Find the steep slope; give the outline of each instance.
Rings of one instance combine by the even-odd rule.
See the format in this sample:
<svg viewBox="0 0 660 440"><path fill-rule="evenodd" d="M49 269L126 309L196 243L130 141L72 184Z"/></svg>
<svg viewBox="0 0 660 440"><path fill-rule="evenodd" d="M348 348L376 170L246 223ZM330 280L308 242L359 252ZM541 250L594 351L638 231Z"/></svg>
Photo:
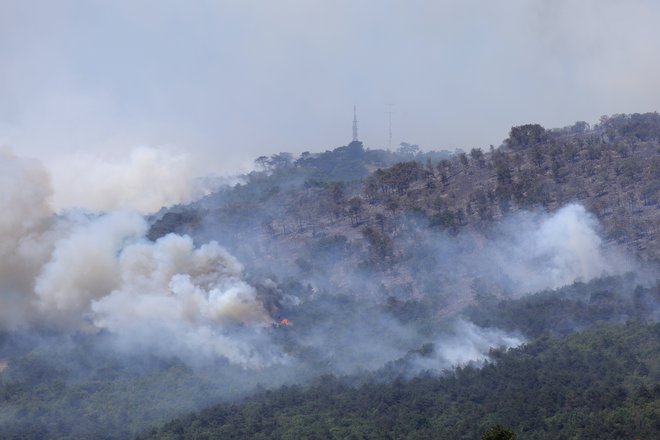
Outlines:
<svg viewBox="0 0 660 440"><path fill-rule="evenodd" d="M193 205L176 207L155 217L150 234L152 240L170 231L189 233L201 243L213 238L233 251L255 279L279 280L290 277L314 288L335 292L368 291L382 303L389 301L416 302L438 314L453 314L485 292L503 296L559 286L576 278L587 280L595 276L638 270L641 264L652 273L658 268L660 209L660 115L618 115L604 119L593 130L585 123L551 131L535 124L511 128L510 137L498 148L487 151L476 149L447 158L408 156L411 160L383 168L374 168L373 152L355 145L348 160L344 146L335 154L308 155L247 176L244 184L223 190ZM583 261L610 260L610 267L600 266L584 273L571 273L550 283L525 283L520 279L534 264L534 258L547 262L553 260L553 243L573 240L576 246L565 253L576 255L583 251L582 243L568 235L580 228L592 236L592 248L609 256L585 255ZM328 160L336 170L343 161L372 166L372 173L362 180L317 180L310 177ZM558 217L568 217L571 211L575 222L565 221L553 236L542 238L544 249L539 250L528 244L544 224L559 223ZM581 266L564 258L562 266Z"/></svg>
<svg viewBox="0 0 660 440"><path fill-rule="evenodd" d="M248 234L259 234L280 240L309 239L319 235L345 234L351 241L360 238L362 228L368 225L394 238L400 228L402 217L413 212L425 216L431 225L455 234L461 231L486 231L492 223L515 211L526 210L552 212L571 202L580 202L603 223L606 241L622 244L647 260L658 262L658 226L660 218L660 114L651 113L605 117L600 124L590 130L585 122L562 129L547 130L535 124L512 128L510 136L500 148L483 151L478 148L446 158L430 155L408 156L410 161L383 168L373 167L386 161L373 159L387 153L367 150L357 145L348 156L341 148L321 155L310 155L281 164L277 161L266 171L249 175L245 184L221 192L197 204L177 208L159 217L153 225L151 237L155 238L171 231L194 231L199 229L195 222L212 216L225 227ZM361 173L331 174L318 181L318 169L339 169L343 166L374 170L361 184L358 179L367 175Z"/></svg>

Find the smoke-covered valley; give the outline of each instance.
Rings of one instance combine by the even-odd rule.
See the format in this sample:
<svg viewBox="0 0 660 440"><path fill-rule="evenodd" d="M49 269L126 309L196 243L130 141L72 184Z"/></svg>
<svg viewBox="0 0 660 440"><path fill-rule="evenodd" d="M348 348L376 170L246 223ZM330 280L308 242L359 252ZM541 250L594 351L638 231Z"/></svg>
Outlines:
<svg viewBox="0 0 660 440"><path fill-rule="evenodd" d="M306 382L324 374L359 376L377 371L383 381L430 371L437 375L456 366L488 362L491 349L515 347L544 332L562 335L600 323L658 319L657 248L639 252L635 241L615 240L591 207L591 198L567 196L535 204L515 192L527 167L551 173L530 150L516 150L510 141L494 152L453 155L367 150L359 142L324 153L294 158L283 153L260 160L261 169L242 177L237 184L200 192L208 195L192 203L173 206L147 216L132 208L149 209L155 200L188 200L191 191L179 194L159 182L183 177L167 167L136 166L134 161L172 163L143 151L128 162L126 173L101 162L91 169L112 169L111 176L135 176L116 185L101 173L98 192L93 181L83 182L95 201L84 208L53 209L53 199L68 200L52 192L50 172L39 161L4 152L0 155L1 204L4 214L0 221L0 373L6 397L1 406L0 421L4 433L23 432L33 424L41 435L54 432L78 438L122 425L115 437L126 437L183 412L252 393L254 388ZM503 320L502 304L524 304L547 295L597 311L592 315L548 307L543 313L555 324L537 332L525 316ZM73 428L76 410L99 415L108 403L123 407L121 414ZM31 385L41 386L43 403L36 412L28 412L10 395L28 395ZM523 174L499 181L504 154ZM567 161L558 184L585 170ZM644 218L657 219L657 199L642 208ZM149 201L133 195L145 185ZM514 195L503 195L510 184ZM597 146L607 155L608 145Z"/></svg>

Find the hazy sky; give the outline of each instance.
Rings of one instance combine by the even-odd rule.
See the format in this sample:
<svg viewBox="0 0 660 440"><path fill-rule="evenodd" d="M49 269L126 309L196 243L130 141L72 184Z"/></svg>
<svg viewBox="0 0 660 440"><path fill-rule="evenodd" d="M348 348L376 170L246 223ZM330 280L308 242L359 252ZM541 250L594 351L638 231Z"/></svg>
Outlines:
<svg viewBox="0 0 660 440"><path fill-rule="evenodd" d="M392 104L393 146L403 141L419 144L424 149L450 149L499 144L513 125L536 121L547 127L565 126L579 119L594 123L603 114L655 111L660 103L660 4L658 0L368 0L236 0L232 1L0 0L0 143L19 153L51 160L85 150L110 159L124 156L137 147L156 147L190 154L200 171L244 171L258 155L280 152L324 151L350 142L353 104L358 106L360 137L368 148L387 147L387 104Z"/></svg>

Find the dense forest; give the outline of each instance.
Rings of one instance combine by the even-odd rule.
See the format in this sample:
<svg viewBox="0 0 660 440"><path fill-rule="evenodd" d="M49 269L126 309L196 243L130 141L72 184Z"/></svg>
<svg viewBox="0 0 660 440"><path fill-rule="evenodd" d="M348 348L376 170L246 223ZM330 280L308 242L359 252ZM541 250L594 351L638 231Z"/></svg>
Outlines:
<svg viewBox="0 0 660 440"><path fill-rule="evenodd" d="M171 423L150 435L155 438L304 438L363 438L390 438L401 435L422 438L476 438L492 424L502 423L528 438L569 438L573 437L621 438L621 432L645 438L659 429L660 374L657 315L660 293L659 288L632 287L631 279L616 277L581 283L520 298L499 300L487 296L465 311L465 315L481 326L503 328L526 336L529 342L520 348L491 350L486 361L470 362L455 370L447 364L442 372L428 369L437 364L442 342L428 342L375 371L336 377L329 368L309 386L291 385L263 392L241 403L228 403ZM238 399L242 388L263 388L259 381L273 381L273 372L266 376L257 372L234 372L223 362L204 370L194 370L178 360L150 361L137 357L119 359L94 353L81 337L74 351L36 347L20 356L14 356L12 366L1 377L0 395L3 403L2 438L127 438L157 421L165 421L180 413L183 408L197 409L214 401ZM397 319L424 321L423 314L408 312ZM60 338L50 343L67 343ZM227 376L228 381L213 376Z"/></svg>
<svg viewBox="0 0 660 440"><path fill-rule="evenodd" d="M351 380L326 375L307 387L292 386L264 392L240 404L220 405L172 422L142 438L173 439L251 438L256 439L280 438L359 439L369 438L454 439L479 439L492 425L503 424L523 439L553 439L592 438L596 439L655 438L660 430L659 404L660 376L657 359L660 337L660 325L628 324L624 326L600 327L560 339L542 338L518 348L507 351L494 350L490 352L491 361L481 365L460 367L441 376L422 375L410 380L399 379L386 383L372 379L356 386Z"/></svg>
<svg viewBox="0 0 660 440"><path fill-rule="evenodd" d="M367 148L360 141L320 153L281 153L256 159L255 171L195 202L162 209L146 218L144 236L117 239L136 243L111 248L110 258L151 272L111 265L120 280L113 293L159 286L166 295L124 296L136 301L117 315L93 315L112 302L94 301L82 318L84 326L72 333L45 326L0 331L0 438L19 438L319 438L492 438L484 433L513 432L520 438L656 438L660 432L659 284L660 164L660 114L649 113L603 117L593 128L583 121L558 130L530 124L513 127L501 145L454 152L422 152L417 145L404 143L396 152ZM101 316L126 326L92 328ZM215 296L219 305L194 311ZM166 319L148 313L163 308ZM109 218L100 213L88 223ZM51 222L67 224L64 215Z"/></svg>

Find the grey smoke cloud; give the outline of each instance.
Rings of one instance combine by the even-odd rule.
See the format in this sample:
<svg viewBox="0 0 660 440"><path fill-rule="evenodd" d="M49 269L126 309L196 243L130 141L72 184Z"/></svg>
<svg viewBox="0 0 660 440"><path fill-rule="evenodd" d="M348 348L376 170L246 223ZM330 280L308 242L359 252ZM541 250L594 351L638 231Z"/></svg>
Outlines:
<svg viewBox="0 0 660 440"><path fill-rule="evenodd" d="M495 260L499 271L511 280L517 294L534 292L545 289L553 289L570 284L577 280L585 282L598 277L608 275L618 275L638 269L636 263L614 248L606 248L597 231L599 222L580 204L569 204L549 216L523 213L508 220L502 229L504 234L499 236L494 242L489 256Z"/></svg>
<svg viewBox="0 0 660 440"><path fill-rule="evenodd" d="M280 306L266 306L256 287L245 280L243 264L213 239L194 242L192 237L170 234L153 242L145 239L150 225L138 211L114 210L102 213L71 209L54 215L48 170L37 160L20 158L4 150L0 156L1 209L8 214L0 220L0 321L5 329L33 327L70 332L104 332L110 335L116 350L128 354L146 352L165 357L180 357L195 365L222 359L249 369L296 362L289 350L311 350L319 361L345 374L362 368L376 369L434 338L434 356L421 358L419 368L440 370L448 366L486 358L490 346L515 346L522 339L495 329L481 329L467 322L458 323L452 333L444 334L439 327L430 335L395 318L382 307L396 290L397 273L378 278L355 270L355 260L332 257L318 259L328 273L301 275L288 259L267 262L281 279L294 275L305 288L302 294L284 290L270 279L262 282ZM570 204L552 214L520 212L505 219L486 236L465 233L453 238L423 227L402 224L402 252L412 252L407 257L434 262L414 277L432 279L437 289L424 294L442 296L460 307L469 303L476 291L472 280L482 280L490 293L521 295L607 275L616 275L639 269L636 262L603 243L596 219L579 204ZM302 332L287 331L288 343L282 343L275 317L280 309L310 315L311 322ZM256 246L266 238L257 235L238 238L248 262L261 258ZM271 242L269 255L289 255L288 243ZM349 295L351 306L335 302L342 295ZM400 293L410 299L416 294L406 286ZM234 247L230 236L219 235ZM174 170L164 167L163 178Z"/></svg>
<svg viewBox="0 0 660 440"><path fill-rule="evenodd" d="M409 225L404 223L408 233L404 234L401 251L404 258L414 260L413 266L418 268L417 279L432 286L432 294L457 307L465 305L474 294L485 294L511 296L515 297L548 289L554 289L579 281L586 282L598 277L636 273L641 282L648 282L656 277L654 268L645 266L612 243L606 243L599 234L599 222L581 204L569 204L552 213L518 211L505 217L484 234L465 232L454 236L415 226L418 222L413 219Z"/></svg>
<svg viewBox="0 0 660 440"><path fill-rule="evenodd" d="M38 161L18 158L4 151L0 157L2 195L0 207L8 213L0 224L0 302L0 324L7 329L33 326L68 331L108 331L116 337L117 348L130 353L144 349L159 355L215 359L225 358L244 367L258 368L283 359L268 343L263 331L274 322L258 299L256 290L242 279L243 266L214 241L196 247L190 237L171 234L151 243L145 238L149 224L135 211L114 211L102 214L92 214L74 210L55 216L49 205L50 195L48 173Z"/></svg>
<svg viewBox="0 0 660 440"><path fill-rule="evenodd" d="M122 209L133 209L145 213L154 212L164 206L170 206L177 203L185 203L206 194L208 188L199 181L194 174L190 156L183 153L172 153L165 150L146 147L141 147L130 150L125 157L105 158L89 153L78 153L49 161L49 170L52 175L52 183L54 190L53 203L56 209L75 208L83 208L96 211L104 211Z"/></svg>
<svg viewBox="0 0 660 440"><path fill-rule="evenodd" d="M657 110L660 42L660 4L652 0L594 0L574 1L514 0L499 2L472 0L458 2L425 0L381 2L339 0L323 4L301 0L188 2L172 1L80 1L8 0L0 4L0 143L26 154L43 158L47 162L90 151L122 158L137 146L164 147L189 152L196 175L210 171L235 172L247 170L256 156L281 151L320 151L345 144L349 140L352 104L357 104L361 137L369 147L387 146L387 103L393 103L394 147L403 140L428 148L466 148L500 143L512 125L536 121L548 127L568 125L579 119L594 122L602 114Z"/></svg>
<svg viewBox="0 0 660 440"><path fill-rule="evenodd" d="M300 310L322 310L311 328L294 336L299 346L320 350L320 357L341 373L351 373L361 368L376 369L392 360L405 358L411 350L426 342L433 342L433 353L413 357L410 366L412 373L428 370L437 372L474 361L479 362L487 360L490 347L515 347L525 341L523 337L496 329L481 328L470 322L459 320L447 328L442 316L425 318L436 321L436 326L431 333L416 326L414 312L402 321L397 316L395 302L390 312L383 306L391 301L423 301L424 307L431 307L431 313L450 314L472 303L476 294L514 297L569 285L577 281L587 282L595 278L636 272L642 281L644 272L636 261L613 247L606 246L598 233L598 221L579 204L570 204L553 213L520 212L507 217L485 235L465 231L457 236L449 236L427 227L428 219L403 221L399 228L397 241L403 242L400 257L405 263L406 269L395 267L388 271L363 273L354 268L360 264L347 255L313 262L322 266L322 273L302 274L285 265L278 266L277 273L284 278L289 270L303 283L313 286L311 298L300 298ZM322 298L329 298L339 294L338 303L310 306L304 302ZM341 305L343 293L355 298L355 302ZM436 311L430 304L442 304ZM408 270L420 270L409 275Z"/></svg>
<svg viewBox="0 0 660 440"><path fill-rule="evenodd" d="M433 351L425 356L416 356L413 361L412 372L430 371L439 372L459 366L463 366L472 363L479 363L489 360L488 353L493 348L507 348L516 347L524 343L525 339L519 335L509 334L501 330L481 328L468 321L460 320L453 325L452 332L434 341Z"/></svg>
<svg viewBox="0 0 660 440"><path fill-rule="evenodd" d="M116 351L127 354L149 353L161 357L178 357L193 365L204 366L221 358L249 370L298 362L275 341L279 336L273 326L275 322L258 295L257 289L244 279L242 264L214 240L197 246L189 236L169 234L153 242L146 239L149 224L137 211L121 210L98 213L71 209L55 215L50 203L52 197L49 174L40 162L3 152L0 158L2 197L0 206L7 214L0 224L1 244L0 251L0 321L3 329L38 328L63 332L104 332ZM424 339L414 328L403 324L380 310L372 297L365 292L354 310L340 310L329 301L326 315L302 333L292 331L289 337L299 347L316 352L332 371L349 373L361 369L378 369L390 361L404 356ZM511 346L518 340L496 332L468 326L460 342L441 342L443 360L438 364L461 363L485 357L490 344ZM304 308L306 299L284 292L280 301L290 310ZM273 290L279 287L267 279L265 285ZM349 279L348 285L360 283Z"/></svg>
<svg viewBox="0 0 660 440"><path fill-rule="evenodd" d="M243 269L239 262L216 243L211 242L195 248L190 238L170 234L153 243L141 242L124 247L119 258L120 282L114 291L92 302L91 308L94 325L99 328L106 329L119 336L122 348L130 351L145 346L152 352L162 355L213 359L223 357L234 363L255 368L259 368L285 360L260 332L269 328L274 322L256 296L256 289L241 279Z"/></svg>
<svg viewBox="0 0 660 440"><path fill-rule="evenodd" d="M51 225L50 215L51 211L50 203L51 195L48 173L38 161L19 158L8 151L0 151L0 203L3 213L0 219L0 287L3 303L0 309L0 319L3 327L14 327L23 323L30 312L29 297L33 287L33 282L39 271L40 266L47 260L53 240L48 231Z"/></svg>

